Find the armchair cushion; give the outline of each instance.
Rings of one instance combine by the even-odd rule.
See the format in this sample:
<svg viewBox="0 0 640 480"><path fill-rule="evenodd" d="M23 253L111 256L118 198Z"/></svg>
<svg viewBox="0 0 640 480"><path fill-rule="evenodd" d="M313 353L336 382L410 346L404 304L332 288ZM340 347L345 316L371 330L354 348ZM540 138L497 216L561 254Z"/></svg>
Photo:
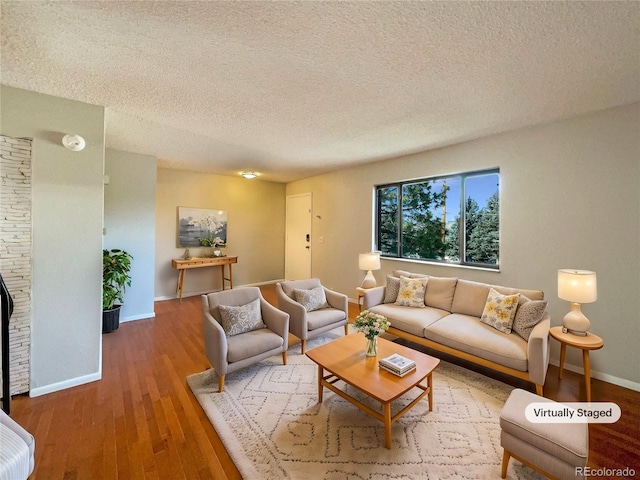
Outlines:
<svg viewBox="0 0 640 480"><path fill-rule="evenodd" d="M225 332L228 337L258 329L266 328L266 324L262 321L260 299L256 299L244 305L236 306L219 305L221 324Z"/></svg>
<svg viewBox="0 0 640 480"><path fill-rule="evenodd" d="M329 308L323 286L319 286L311 289L294 289L293 291L295 300L304 306L307 312L325 308Z"/></svg>
<svg viewBox="0 0 640 480"><path fill-rule="evenodd" d="M280 348L283 346L283 338L275 333L268 329L261 329L248 332L242 335L229 337L227 339L228 344L227 361L231 363L237 362L248 358L255 357L269 350Z"/></svg>

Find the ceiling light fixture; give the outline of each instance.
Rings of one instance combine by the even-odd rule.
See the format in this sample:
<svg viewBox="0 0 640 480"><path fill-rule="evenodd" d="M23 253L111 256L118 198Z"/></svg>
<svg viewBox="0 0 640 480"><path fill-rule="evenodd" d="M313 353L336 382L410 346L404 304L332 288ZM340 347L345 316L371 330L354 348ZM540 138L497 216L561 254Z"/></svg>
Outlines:
<svg viewBox="0 0 640 480"><path fill-rule="evenodd" d="M244 171L240 173L241 175L242 176L247 179L252 179L257 177L258 175L258 173L256 172L252 172Z"/></svg>
<svg viewBox="0 0 640 480"><path fill-rule="evenodd" d="M84 149L86 145L84 138L79 135L72 134L68 134L63 137L62 142L64 147L72 151L80 151Z"/></svg>

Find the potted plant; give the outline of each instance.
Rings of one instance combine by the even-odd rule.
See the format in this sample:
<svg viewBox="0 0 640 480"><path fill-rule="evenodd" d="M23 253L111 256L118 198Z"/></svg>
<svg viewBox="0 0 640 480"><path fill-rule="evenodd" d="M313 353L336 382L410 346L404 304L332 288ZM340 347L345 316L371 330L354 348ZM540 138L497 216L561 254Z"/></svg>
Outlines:
<svg viewBox="0 0 640 480"><path fill-rule="evenodd" d="M130 273L132 256L124 250L119 249L103 250L103 277L102 300L103 306L103 325L102 329L103 333L109 333L115 330L119 327L119 316L122 305L125 288L131 285L131 278Z"/></svg>

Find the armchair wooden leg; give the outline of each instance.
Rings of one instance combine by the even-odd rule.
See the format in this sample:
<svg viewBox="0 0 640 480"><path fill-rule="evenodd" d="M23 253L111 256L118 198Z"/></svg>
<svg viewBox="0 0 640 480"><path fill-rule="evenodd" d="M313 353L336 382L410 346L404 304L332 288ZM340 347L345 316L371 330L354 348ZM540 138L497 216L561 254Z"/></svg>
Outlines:
<svg viewBox="0 0 640 480"><path fill-rule="evenodd" d="M536 394L540 396L543 396L543 385L536 384Z"/></svg>
<svg viewBox="0 0 640 480"><path fill-rule="evenodd" d="M344 325L345 336L346 335L348 335L349 325L348 323Z"/></svg>
<svg viewBox="0 0 640 480"><path fill-rule="evenodd" d="M507 471L509 462L510 456L509 452L505 449L504 450L502 463L501 474L501 478L506 478Z"/></svg>
<svg viewBox="0 0 640 480"><path fill-rule="evenodd" d="M286 365L287 363L287 353L285 350L283 353L282 351L283 364Z"/></svg>
<svg viewBox="0 0 640 480"><path fill-rule="evenodd" d="M219 393L223 392L224 386L225 375L220 375L219 378Z"/></svg>
<svg viewBox="0 0 640 480"><path fill-rule="evenodd" d="M301 340L301 352L304 356L306 349L306 340Z"/></svg>

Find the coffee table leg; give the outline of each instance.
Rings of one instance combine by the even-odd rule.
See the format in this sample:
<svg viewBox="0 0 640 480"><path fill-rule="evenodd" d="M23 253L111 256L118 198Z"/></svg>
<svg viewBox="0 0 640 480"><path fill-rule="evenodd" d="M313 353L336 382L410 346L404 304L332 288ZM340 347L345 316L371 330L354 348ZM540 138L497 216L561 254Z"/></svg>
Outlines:
<svg viewBox="0 0 640 480"><path fill-rule="evenodd" d="M391 449L391 405L389 401L388 403L384 403L384 413L385 435L385 445L387 449Z"/></svg>
<svg viewBox="0 0 640 480"><path fill-rule="evenodd" d="M429 411L433 411L433 382L432 373L430 373L427 377L427 385L429 389L428 396Z"/></svg>
<svg viewBox="0 0 640 480"><path fill-rule="evenodd" d="M318 403L322 403L323 399L323 387L322 383L323 377L323 367L319 365L318 368L318 396L319 398Z"/></svg>

